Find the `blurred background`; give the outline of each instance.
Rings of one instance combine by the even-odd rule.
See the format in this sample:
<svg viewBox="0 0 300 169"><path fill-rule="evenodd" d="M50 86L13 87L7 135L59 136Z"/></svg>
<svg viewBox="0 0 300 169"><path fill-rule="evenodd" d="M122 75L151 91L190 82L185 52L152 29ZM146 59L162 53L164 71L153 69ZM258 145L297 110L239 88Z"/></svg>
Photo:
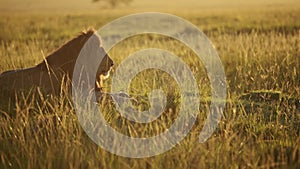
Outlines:
<svg viewBox="0 0 300 169"><path fill-rule="evenodd" d="M137 0L73 0L0 0L0 11L5 12L9 11L12 12L16 11L31 12L40 12L51 11L56 12L77 11L95 11L107 9L111 10L115 9L133 11L178 11L188 11L190 12L195 11L199 11L207 9L219 9L226 10L240 8L238 9L257 8L265 7L272 8L281 7L295 5L299 6L298 0L263 0L265 1L257 0L248 1L238 0L209 0L211 1L203 0Z"/></svg>

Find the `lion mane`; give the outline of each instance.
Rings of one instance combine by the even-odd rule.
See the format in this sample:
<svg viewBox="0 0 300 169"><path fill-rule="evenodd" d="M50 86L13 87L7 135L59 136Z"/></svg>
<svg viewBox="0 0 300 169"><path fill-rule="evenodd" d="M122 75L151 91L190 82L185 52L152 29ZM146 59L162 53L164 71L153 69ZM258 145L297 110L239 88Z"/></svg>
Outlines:
<svg viewBox="0 0 300 169"><path fill-rule="evenodd" d="M69 41L43 59L43 61L35 66L23 69L11 70L4 72L0 74L0 89L6 92L10 95L15 95L17 92L30 90L33 88L40 88L43 93L54 95L60 95L64 90L70 92L71 83L74 67L81 50L87 41L92 37L95 39L98 46L103 49L101 43L102 43L100 37L93 28L91 28L86 31L81 32L78 36ZM95 80L95 90L99 92L101 89L101 74L107 75L113 65L113 61L106 53L105 56L102 60L99 66Z"/></svg>

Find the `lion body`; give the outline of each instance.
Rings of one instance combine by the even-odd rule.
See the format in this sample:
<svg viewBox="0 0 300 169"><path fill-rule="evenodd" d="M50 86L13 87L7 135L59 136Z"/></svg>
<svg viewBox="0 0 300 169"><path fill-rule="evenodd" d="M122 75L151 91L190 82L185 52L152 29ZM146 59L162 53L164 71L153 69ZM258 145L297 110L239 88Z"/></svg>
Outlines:
<svg viewBox="0 0 300 169"><path fill-rule="evenodd" d="M60 90L61 90L64 73L65 72L55 72L49 73L45 71L41 71L37 66L34 67L4 72L0 75L0 85L2 90L11 94L15 94L17 92L27 91L36 87L39 87L44 92L50 94L58 95Z"/></svg>
<svg viewBox="0 0 300 169"><path fill-rule="evenodd" d="M97 46L101 48L101 42L100 37L96 34L94 30L88 30L87 32L83 32L77 37L68 42L48 56L39 64L33 67L28 68L24 69L12 70L7 71L0 74L0 90L7 92L11 95L13 95L17 92L30 90L33 88L40 88L43 92L47 94L58 95L64 90L70 92L71 83L72 79L73 71L77 58L81 50L90 37L94 36L94 39L96 39ZM99 66L95 80L95 88L102 88L98 84L102 84L99 82L101 79L101 74L107 74L110 70L113 64L113 62L107 54L102 60Z"/></svg>

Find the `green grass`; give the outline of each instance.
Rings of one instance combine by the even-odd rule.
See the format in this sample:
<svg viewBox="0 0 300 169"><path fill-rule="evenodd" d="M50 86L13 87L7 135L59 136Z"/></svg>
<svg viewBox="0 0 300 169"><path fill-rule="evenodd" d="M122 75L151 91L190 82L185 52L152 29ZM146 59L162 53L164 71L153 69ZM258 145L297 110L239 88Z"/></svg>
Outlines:
<svg viewBox="0 0 300 169"><path fill-rule="evenodd" d="M212 137L207 142L200 144L197 139L206 117L209 101L201 101L201 107L196 123L186 138L170 151L153 157L140 159L133 159L117 156L105 151L92 142L84 132L79 123L70 99L63 96L59 98L46 97L38 93L31 97L19 95L17 103L11 102L9 107L5 104L0 104L3 115L0 119L0 168L180 168L296 168L300 166L300 137L299 107L284 101L282 106L278 101L260 100L253 98L242 100L240 96L253 91L267 91L275 95L279 92L288 98L292 98L299 101L300 97L300 8L294 7L280 7L270 9L266 7L255 10L217 10L201 12L182 12L177 14L189 20L205 32L213 43L218 51L225 70L228 88L226 109L223 117ZM90 26L97 28L131 11L113 12L111 13L102 12L94 13L65 13L61 14L1 13L0 28L0 72L10 69L21 68L32 66L40 62L42 58L84 29ZM103 114L106 120L118 131L133 137L149 137L165 131L176 119L180 102L178 87L170 76L160 71L153 70L142 72L132 81L130 93L140 100L146 97L148 92L155 88L162 87L167 93L168 101L166 111L156 120L148 124L133 123L120 116L116 111L111 101L105 100L102 105ZM149 36L137 36L124 41L109 52L117 66L129 54L142 48L153 47L165 49L173 52L187 63L195 75L202 98L210 98L210 84L204 68L192 51L177 41L168 38L148 35ZM149 106L146 99L139 109L145 109ZM106 80L105 89L109 92L110 80ZM0 103L5 102L5 97Z"/></svg>

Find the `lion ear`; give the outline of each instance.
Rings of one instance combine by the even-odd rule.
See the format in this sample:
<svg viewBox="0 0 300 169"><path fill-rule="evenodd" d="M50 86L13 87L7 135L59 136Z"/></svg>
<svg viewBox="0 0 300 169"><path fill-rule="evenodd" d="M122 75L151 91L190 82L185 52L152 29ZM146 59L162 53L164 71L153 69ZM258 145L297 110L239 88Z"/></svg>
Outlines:
<svg viewBox="0 0 300 169"><path fill-rule="evenodd" d="M93 35L96 31L93 27L90 27L84 31L82 31L83 36L84 35L87 35L89 37Z"/></svg>
<svg viewBox="0 0 300 169"><path fill-rule="evenodd" d="M87 32L91 31L91 32L95 33L97 31L92 27L88 27Z"/></svg>

